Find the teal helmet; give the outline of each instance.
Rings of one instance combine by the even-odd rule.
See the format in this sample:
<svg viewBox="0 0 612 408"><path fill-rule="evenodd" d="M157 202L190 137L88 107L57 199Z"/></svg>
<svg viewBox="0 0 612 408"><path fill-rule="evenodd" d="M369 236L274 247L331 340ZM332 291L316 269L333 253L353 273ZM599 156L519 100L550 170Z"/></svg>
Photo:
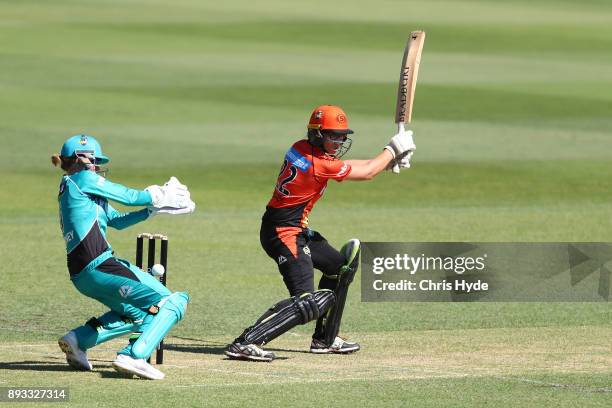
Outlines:
<svg viewBox="0 0 612 408"><path fill-rule="evenodd" d="M80 134L69 137L64 143L61 149L60 155L63 157L73 157L82 155L95 158L97 164L105 164L109 162L109 158L103 154L100 144L94 137L83 134Z"/></svg>

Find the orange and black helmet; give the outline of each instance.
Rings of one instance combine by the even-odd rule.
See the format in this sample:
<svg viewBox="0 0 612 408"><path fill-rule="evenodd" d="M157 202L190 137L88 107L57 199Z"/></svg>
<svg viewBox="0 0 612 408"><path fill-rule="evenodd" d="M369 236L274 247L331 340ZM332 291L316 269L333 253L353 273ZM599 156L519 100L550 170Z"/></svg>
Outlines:
<svg viewBox="0 0 612 408"><path fill-rule="evenodd" d="M307 126L308 130L307 136L310 144L324 150L326 154L338 158L342 157L351 147L352 140L346 136L354 133L348 126L348 120L346 114L340 107L332 105L323 105L314 109L311 115ZM330 141L334 147L325 146L325 141Z"/></svg>
<svg viewBox="0 0 612 408"><path fill-rule="evenodd" d="M307 128L310 129L315 129L321 131L327 131L331 133L344 134L351 134L355 132L348 128L348 120L345 112L340 107L332 105L322 105L316 108L315 108L311 115Z"/></svg>

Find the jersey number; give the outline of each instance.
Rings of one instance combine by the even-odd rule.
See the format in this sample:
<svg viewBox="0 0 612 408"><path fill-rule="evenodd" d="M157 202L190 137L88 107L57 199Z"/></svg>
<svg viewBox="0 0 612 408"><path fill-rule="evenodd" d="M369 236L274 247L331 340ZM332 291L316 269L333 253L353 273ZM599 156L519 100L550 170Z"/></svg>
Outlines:
<svg viewBox="0 0 612 408"><path fill-rule="evenodd" d="M283 165L279 174L279 179L277 183L276 188L280 193L286 196L290 196L290 191L285 188L286 184L287 184L294 180L297 176L297 168L294 166L289 164L287 159L284 159ZM282 175L283 175L287 168L289 168L290 172L285 178L281 179Z"/></svg>

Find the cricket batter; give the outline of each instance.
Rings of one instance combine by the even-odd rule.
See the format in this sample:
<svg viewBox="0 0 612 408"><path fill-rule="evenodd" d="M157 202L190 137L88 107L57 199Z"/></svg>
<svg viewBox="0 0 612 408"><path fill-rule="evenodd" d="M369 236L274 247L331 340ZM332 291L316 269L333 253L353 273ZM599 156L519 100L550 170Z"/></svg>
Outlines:
<svg viewBox="0 0 612 408"><path fill-rule="evenodd" d="M52 155L52 163L65 171L60 183L58 196L60 223L67 250L67 263L72 283L79 292L106 305L111 310L101 316L92 318L83 325L70 331L58 340L59 346L66 355L68 364L75 369L89 371L93 369L85 351L97 345L122 335L132 334L128 344L118 353L113 365L116 370L148 379L163 379L165 375L146 361L172 327L183 317L190 297L184 292L171 292L153 277L126 261L114 257L112 248L106 238L106 227L122 229L148 219L157 213L174 214L186 214L194 211L195 206L186 187L173 177L163 186L151 185L143 191L135 190L111 182L102 176L104 172L100 166L110 161L102 152L101 147L96 139L87 135L75 135L66 140L59 155ZM111 207L109 200L128 206L147 206L139 211L122 213Z"/></svg>
<svg viewBox="0 0 612 408"><path fill-rule="evenodd" d="M329 180L341 181L346 180L370 180L397 161L401 168L409 168L412 154L415 149L411 130L396 134L379 154L369 160L340 160L349 149L352 141L346 136L353 133L349 128L345 112L337 106L323 105L313 111L308 124L307 139L299 140L290 147L285 156L272 197L263 216L260 233L261 244L266 252L277 264L289 293L290 297L275 304L228 346L225 353L229 358L271 362L275 357L272 352L265 351L261 347L297 325L317 320L310 348L311 353L351 353L360 350L359 344L340 338L338 334L348 288L358 268L361 241L353 238L338 251L332 247L322 235L308 228L308 216L314 205L323 195ZM314 289L314 267L323 272L317 290Z"/></svg>

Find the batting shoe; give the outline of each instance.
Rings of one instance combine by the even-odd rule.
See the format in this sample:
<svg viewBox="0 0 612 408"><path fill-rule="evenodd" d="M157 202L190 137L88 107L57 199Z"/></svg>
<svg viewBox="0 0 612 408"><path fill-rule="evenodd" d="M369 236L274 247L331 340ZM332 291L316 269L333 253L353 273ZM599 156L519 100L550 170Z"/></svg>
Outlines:
<svg viewBox="0 0 612 408"><path fill-rule="evenodd" d="M76 335L72 330L58 340L58 344L60 348L66 355L67 363L76 370L87 371L91 371L93 368L87 357L86 352L82 350L78 347L78 343Z"/></svg>
<svg viewBox="0 0 612 408"><path fill-rule="evenodd" d="M236 342L228 345L225 351L225 355L231 359L235 359L255 361L260 361L269 362L275 359L274 353L266 351L254 344L243 344Z"/></svg>
<svg viewBox="0 0 612 408"><path fill-rule="evenodd" d="M123 373L135 375L141 378L153 380L160 380L164 379L165 375L164 373L147 363L145 359L135 359L128 355L118 354L112 364L116 371Z"/></svg>
<svg viewBox="0 0 612 408"><path fill-rule="evenodd" d="M360 345L355 342L351 342L341 338L342 337L336 337L332 345L331 346L327 345L324 341L317 339L313 338L311 344L310 352L318 354L346 354L353 353L360 350Z"/></svg>

